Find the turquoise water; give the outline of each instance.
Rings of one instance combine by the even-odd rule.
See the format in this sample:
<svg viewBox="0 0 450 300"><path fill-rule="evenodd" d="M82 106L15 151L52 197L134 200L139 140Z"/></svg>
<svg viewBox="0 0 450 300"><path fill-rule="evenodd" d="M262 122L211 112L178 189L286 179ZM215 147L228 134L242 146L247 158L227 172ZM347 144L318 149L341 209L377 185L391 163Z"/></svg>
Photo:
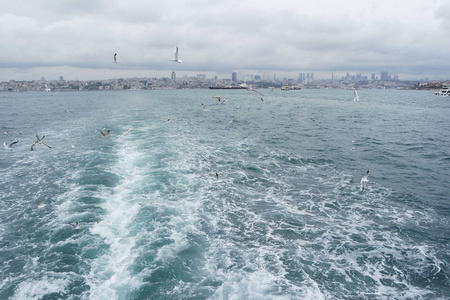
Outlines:
<svg viewBox="0 0 450 300"><path fill-rule="evenodd" d="M11 150L2 149L0 155L0 299L448 299L450 292L450 170L450 101L422 91L360 90L360 102L353 102L353 91L339 90L261 91L265 96L262 102L257 94L242 90L169 90L153 91L46 93L0 93L0 121L2 142L20 141ZM36 130L52 148L37 144L31 152ZM359 183L368 169L370 173L363 192ZM97 130L109 130L111 134L104 139ZM215 98L216 94L229 100L222 105ZM76 230L69 223L80 222Z"/></svg>

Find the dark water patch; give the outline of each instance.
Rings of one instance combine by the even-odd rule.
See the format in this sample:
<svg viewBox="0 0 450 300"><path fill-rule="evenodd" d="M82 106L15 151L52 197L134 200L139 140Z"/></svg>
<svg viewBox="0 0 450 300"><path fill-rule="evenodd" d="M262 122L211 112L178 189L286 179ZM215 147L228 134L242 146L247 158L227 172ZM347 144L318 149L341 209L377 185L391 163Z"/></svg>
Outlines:
<svg viewBox="0 0 450 300"><path fill-rule="evenodd" d="M102 172L95 172L97 171L91 172L88 171L83 174L79 175L81 176L76 180L77 184L81 186L86 185L101 185L112 188L116 186L117 186L121 179L121 177L113 173L104 171Z"/></svg>

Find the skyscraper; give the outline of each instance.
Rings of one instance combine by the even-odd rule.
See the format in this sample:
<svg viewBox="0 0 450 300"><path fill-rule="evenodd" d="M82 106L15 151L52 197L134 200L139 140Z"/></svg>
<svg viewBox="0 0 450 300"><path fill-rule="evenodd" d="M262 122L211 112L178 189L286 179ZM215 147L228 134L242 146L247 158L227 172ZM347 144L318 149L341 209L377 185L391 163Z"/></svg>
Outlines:
<svg viewBox="0 0 450 300"><path fill-rule="evenodd" d="M237 82L237 74L238 73L234 72L232 74L232 80L233 82Z"/></svg>
<svg viewBox="0 0 450 300"><path fill-rule="evenodd" d="M173 71L171 75L171 79L174 81L176 81L176 73Z"/></svg>
<svg viewBox="0 0 450 300"><path fill-rule="evenodd" d="M380 80L391 80L391 77L389 76L389 72L385 71L383 72L381 72Z"/></svg>

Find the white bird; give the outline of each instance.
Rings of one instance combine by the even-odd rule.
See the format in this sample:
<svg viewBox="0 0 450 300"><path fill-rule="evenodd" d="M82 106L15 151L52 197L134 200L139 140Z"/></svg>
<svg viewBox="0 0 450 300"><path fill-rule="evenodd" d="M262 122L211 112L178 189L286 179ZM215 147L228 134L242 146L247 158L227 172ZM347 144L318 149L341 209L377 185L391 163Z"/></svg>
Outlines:
<svg viewBox="0 0 450 300"><path fill-rule="evenodd" d="M177 45L174 53L174 59L170 60L173 62L176 62L181 63L182 61L178 59L178 55L179 49L178 51L178 47Z"/></svg>
<svg viewBox="0 0 450 300"><path fill-rule="evenodd" d="M368 178L367 180L369 174L369 170L367 170L366 174L364 176L361 180L361 190L364 191L365 189L364 183L369 181L368 180Z"/></svg>
<svg viewBox="0 0 450 300"><path fill-rule="evenodd" d="M356 90L354 90L354 99L355 103L357 101L359 101L359 96Z"/></svg>
<svg viewBox="0 0 450 300"><path fill-rule="evenodd" d="M79 229L79 223L77 222L75 223L67 223L70 225L75 229Z"/></svg>
<svg viewBox="0 0 450 300"><path fill-rule="evenodd" d="M16 140L12 142L13 143L8 144L5 142L4 141L4 145L3 143L5 149L8 149L12 151L12 146L17 143L19 142Z"/></svg>
<svg viewBox="0 0 450 300"><path fill-rule="evenodd" d="M118 64L117 55L117 53L115 53L113 59L114 59L114 63Z"/></svg>
<svg viewBox="0 0 450 300"><path fill-rule="evenodd" d="M49 148L50 148L52 147L48 145L41 141L45 138L45 135L41 137L40 139L38 134L36 131L36 138L37 138L36 142L35 142L31 145L31 149L29 150L33 151L33 147L37 144L42 144L48 147Z"/></svg>
<svg viewBox="0 0 450 300"><path fill-rule="evenodd" d="M110 130L107 130L105 133L100 130L98 130L102 135L105 139L109 134L110 132Z"/></svg>
<svg viewBox="0 0 450 300"><path fill-rule="evenodd" d="M236 118L237 120L237 117L235 117L227 123L224 128L224 129L230 125Z"/></svg>

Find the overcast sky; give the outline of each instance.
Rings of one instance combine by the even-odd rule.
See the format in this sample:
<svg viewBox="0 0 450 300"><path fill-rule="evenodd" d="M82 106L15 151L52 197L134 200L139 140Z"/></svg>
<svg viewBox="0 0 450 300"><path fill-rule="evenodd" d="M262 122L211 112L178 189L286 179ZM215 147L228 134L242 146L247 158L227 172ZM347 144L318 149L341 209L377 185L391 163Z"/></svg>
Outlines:
<svg viewBox="0 0 450 300"><path fill-rule="evenodd" d="M174 70L178 77L203 73L209 78L216 74L221 78L231 78L231 72L236 71L241 79L247 74L297 78L299 72L314 72L316 78L331 78L332 71L338 76L347 73L369 75L375 73L378 77L381 71L389 71L390 75L399 75L400 79L450 79L450 0L269 0L182 0L178 1L162 0L16 0L3 2L0 9L0 80L58 79L62 75L66 79L101 79L125 77L169 77ZM181 64L170 62L176 45L178 45ZM113 64L113 53L118 53L119 64Z"/></svg>

